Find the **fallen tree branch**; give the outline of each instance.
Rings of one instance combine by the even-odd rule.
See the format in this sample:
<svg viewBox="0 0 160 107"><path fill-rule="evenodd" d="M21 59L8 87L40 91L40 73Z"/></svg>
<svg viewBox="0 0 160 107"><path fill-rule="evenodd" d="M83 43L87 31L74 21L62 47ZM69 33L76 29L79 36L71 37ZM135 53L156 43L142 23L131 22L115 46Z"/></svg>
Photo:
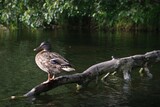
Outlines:
<svg viewBox="0 0 160 107"><path fill-rule="evenodd" d="M137 55L121 58L117 58L119 59L112 58L112 60L107 61L96 64L90 67L84 71L85 72L70 75L66 75L57 77L53 80L52 80L47 83L42 83L36 86L30 91L23 96L28 97L41 94L43 92L45 92L57 87L65 84L76 83L80 86L81 85L85 85L97 77L103 74L107 74L101 79L103 80L107 77L112 73L119 72L123 72L124 78L125 80L129 80L131 79L130 74L131 70L137 68L137 67L141 68L140 71L141 73L143 69L146 72L147 76L152 77L152 75L149 71L148 66L152 64L160 61L160 50L156 50L158 51L152 51L142 55Z"/></svg>

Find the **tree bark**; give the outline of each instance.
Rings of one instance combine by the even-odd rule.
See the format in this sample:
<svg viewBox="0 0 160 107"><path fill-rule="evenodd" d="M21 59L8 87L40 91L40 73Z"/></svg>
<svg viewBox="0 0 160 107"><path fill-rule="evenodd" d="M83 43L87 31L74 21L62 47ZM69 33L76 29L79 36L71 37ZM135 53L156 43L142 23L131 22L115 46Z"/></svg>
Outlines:
<svg viewBox="0 0 160 107"><path fill-rule="evenodd" d="M152 75L149 70L148 67L150 65L160 61L160 50L158 50L154 51L148 52L144 54L130 56L128 57L120 58L116 59L112 57L112 59L108 61L103 62L93 65L87 69L83 72L70 75L66 75L57 77L53 80L50 81L46 83L42 83L36 86L30 91L23 95L26 97L30 97L36 95L38 95L42 93L50 90L62 85L67 84L75 83L79 85L80 86L86 85L91 81L97 77L101 75L106 74L102 79L103 80L111 74L117 72L122 72L125 80L130 81L131 78L130 73L132 70L138 67L141 68L140 71L141 73L143 69L146 72L147 76L152 77Z"/></svg>

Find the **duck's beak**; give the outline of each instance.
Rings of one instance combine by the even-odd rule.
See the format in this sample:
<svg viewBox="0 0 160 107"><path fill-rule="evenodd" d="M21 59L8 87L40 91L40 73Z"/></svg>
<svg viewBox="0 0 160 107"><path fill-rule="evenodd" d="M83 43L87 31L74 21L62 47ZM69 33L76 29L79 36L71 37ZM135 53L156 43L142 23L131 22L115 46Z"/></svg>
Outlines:
<svg viewBox="0 0 160 107"><path fill-rule="evenodd" d="M36 48L34 49L33 50L33 51L37 51L37 48Z"/></svg>
<svg viewBox="0 0 160 107"><path fill-rule="evenodd" d="M35 51L36 51L36 52L41 50L41 47L40 46L32 50Z"/></svg>

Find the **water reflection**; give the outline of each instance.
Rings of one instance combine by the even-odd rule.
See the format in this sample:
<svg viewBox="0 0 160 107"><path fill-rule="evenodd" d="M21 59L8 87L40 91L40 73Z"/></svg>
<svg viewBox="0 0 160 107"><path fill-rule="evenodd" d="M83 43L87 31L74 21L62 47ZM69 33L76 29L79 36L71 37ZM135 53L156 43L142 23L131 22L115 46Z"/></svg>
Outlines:
<svg viewBox="0 0 160 107"><path fill-rule="evenodd" d="M46 74L39 69L36 65L34 61L34 57L36 53L33 52L33 49L43 41L48 40L52 42L53 51L55 51L59 53L65 57L70 60L75 67L78 72L82 72L90 66L96 63L111 59L111 56L122 57L132 55L139 53L143 53L154 50L159 49L160 45L159 43L160 39L159 34L149 33L136 33L132 32L128 33L102 32L95 32L75 30L43 31L17 30L19 31L0 32L0 93L0 99L8 98L13 95L23 95L36 85L46 80ZM6 100L2 102L0 100L0 106L4 107L7 106L21 107L36 106L42 106L73 107L77 106L80 107L91 107L89 106L98 107L96 106L105 107L112 107L116 106L121 107L128 107L139 106L144 107L154 105L159 104L160 94L159 92L160 88L159 84L160 82L159 76L160 74L159 69L159 64L150 69L153 75L153 79L149 80L142 80L138 73L139 72L132 72L132 82L129 84L124 82L121 74L111 77L107 82L107 86L100 82L96 85L94 81L87 87L83 90L77 93L75 88L75 84L62 86L48 92L47 93L37 97L32 103L25 99L16 100L12 101Z"/></svg>

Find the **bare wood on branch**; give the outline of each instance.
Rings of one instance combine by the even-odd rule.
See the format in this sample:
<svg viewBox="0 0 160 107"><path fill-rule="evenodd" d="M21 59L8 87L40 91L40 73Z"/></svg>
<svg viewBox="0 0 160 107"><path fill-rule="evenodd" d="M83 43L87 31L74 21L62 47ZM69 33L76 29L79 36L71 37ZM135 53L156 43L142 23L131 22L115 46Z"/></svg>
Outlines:
<svg viewBox="0 0 160 107"><path fill-rule="evenodd" d="M134 69L138 67L141 70L138 72L142 73L143 70L151 79L152 75L149 70L148 67L150 65L160 61L160 50L155 50L157 51L146 52L148 53L143 54L120 58L116 59L112 57L112 59L108 61L103 62L93 65L87 69L83 72L70 75L66 75L57 77L53 80L52 80L47 83L42 83L36 86L31 90L24 95L26 97L28 97L41 94L42 93L50 90L62 85L67 84L75 83L79 85L79 86L87 84L91 81L97 77L101 75L106 74L102 79L103 80L109 76L109 75L114 73L117 72L122 72L125 80L130 81L131 79L130 72Z"/></svg>

